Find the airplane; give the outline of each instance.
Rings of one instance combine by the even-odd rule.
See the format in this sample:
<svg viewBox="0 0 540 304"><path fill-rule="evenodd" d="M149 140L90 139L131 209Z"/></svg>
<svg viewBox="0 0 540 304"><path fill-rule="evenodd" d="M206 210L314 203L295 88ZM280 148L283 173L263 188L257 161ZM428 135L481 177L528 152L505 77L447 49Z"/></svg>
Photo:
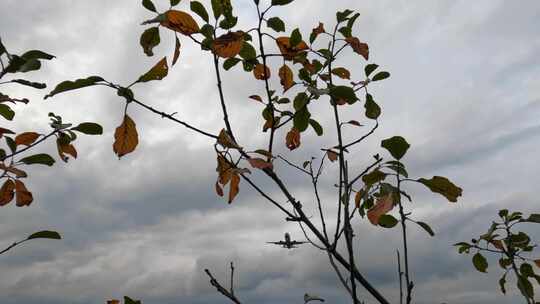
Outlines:
<svg viewBox="0 0 540 304"><path fill-rule="evenodd" d="M270 244L280 245L284 248L290 249L295 248L297 248L298 247L294 245L298 245L303 244L308 242L295 241L297 240L295 240L291 241L290 235L289 233L285 233L284 238L285 236L285 240L284 241L272 242L266 242Z"/></svg>

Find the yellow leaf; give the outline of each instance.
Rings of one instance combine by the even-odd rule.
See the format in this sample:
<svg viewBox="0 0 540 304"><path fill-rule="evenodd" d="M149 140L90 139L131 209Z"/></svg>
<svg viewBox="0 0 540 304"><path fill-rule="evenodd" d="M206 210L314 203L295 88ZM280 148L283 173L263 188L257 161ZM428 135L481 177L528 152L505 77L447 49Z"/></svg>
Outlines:
<svg viewBox="0 0 540 304"><path fill-rule="evenodd" d="M120 126L116 128L115 135L115 141L113 145L113 151L117 154L119 158L135 150L135 149L138 144L138 135L135 122L127 115L125 115L123 121Z"/></svg>
<svg viewBox="0 0 540 304"><path fill-rule="evenodd" d="M190 35L199 32L199 27L193 17L187 13L182 11L174 10L170 10L164 13L164 20L160 22L161 25L170 29L174 31L179 32L185 35Z"/></svg>
<svg viewBox="0 0 540 304"><path fill-rule="evenodd" d="M244 40L244 34L241 30L237 32L229 32L217 38L213 41L212 48L215 54L220 57L225 58L230 58L234 57L239 54L243 46Z"/></svg>
<svg viewBox="0 0 540 304"><path fill-rule="evenodd" d="M228 202L229 204L232 203L232 202L238 193L239 191L240 175L236 174L233 174L231 178L230 188L229 193L229 198Z"/></svg>
<svg viewBox="0 0 540 304"><path fill-rule="evenodd" d="M17 146L20 145L24 145L28 146L35 142L38 139L39 135L38 133L34 132L25 132L20 134L15 137L15 142Z"/></svg>
<svg viewBox="0 0 540 304"><path fill-rule="evenodd" d="M20 207L24 206L28 206L32 203L33 199L33 196L31 192L27 190L26 185L25 187L24 183L19 180L15 180L15 188L16 202L16 206Z"/></svg>
<svg viewBox="0 0 540 304"><path fill-rule="evenodd" d="M279 69L279 72L280 82L284 89L283 93L284 92L285 92L292 87L294 83L292 70L285 64Z"/></svg>
<svg viewBox="0 0 540 304"><path fill-rule="evenodd" d="M377 200L376 204L367 212L367 216L370 222L374 225L378 225L379 218L393 209L393 201L392 194L388 194L378 199Z"/></svg>
<svg viewBox="0 0 540 304"><path fill-rule="evenodd" d="M3 206L9 203L13 199L14 195L14 190L15 186L14 182L10 179L9 179L4 182L4 183L0 189L0 206Z"/></svg>
<svg viewBox="0 0 540 304"><path fill-rule="evenodd" d="M262 64L257 64L254 69L253 72L255 78L259 80L264 80L270 78L270 69L266 66Z"/></svg>

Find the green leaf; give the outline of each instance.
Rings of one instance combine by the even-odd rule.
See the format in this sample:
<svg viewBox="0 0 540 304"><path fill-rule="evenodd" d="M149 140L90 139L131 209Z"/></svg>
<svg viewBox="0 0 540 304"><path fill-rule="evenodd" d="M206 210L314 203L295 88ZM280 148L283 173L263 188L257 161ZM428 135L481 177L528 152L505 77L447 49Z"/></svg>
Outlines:
<svg viewBox="0 0 540 304"><path fill-rule="evenodd" d="M182 0L170 0L170 3L171 7L174 6L178 5L181 1Z"/></svg>
<svg viewBox="0 0 540 304"><path fill-rule="evenodd" d="M228 71L229 70L242 60L237 58L233 58L228 58L224 61L223 66L224 69Z"/></svg>
<svg viewBox="0 0 540 304"><path fill-rule="evenodd" d="M366 65L364 69L366 77L370 77L369 76L372 72L378 68L378 65L376 64L370 64Z"/></svg>
<svg viewBox="0 0 540 304"><path fill-rule="evenodd" d="M406 153L410 146L404 138L400 136L395 136L381 141L381 147L382 147L389 151L392 156L396 159L398 160L402 158Z"/></svg>
<svg viewBox="0 0 540 304"><path fill-rule="evenodd" d="M386 174L383 172L377 169L376 169L371 172L362 176L362 181L368 186L372 185L385 179L386 178Z"/></svg>
<svg viewBox="0 0 540 304"><path fill-rule="evenodd" d="M290 45L291 47L295 47L296 46L302 42L302 36L298 28L297 28L293 30L290 37Z"/></svg>
<svg viewBox="0 0 540 304"><path fill-rule="evenodd" d="M31 59L27 61L22 65L18 68L18 72L23 72L23 73L40 69L41 65L40 61L36 59Z"/></svg>
<svg viewBox="0 0 540 304"><path fill-rule="evenodd" d="M6 141L6 143L10 149L12 153L15 153L16 151L17 145L14 140L10 137L6 136L4 136Z"/></svg>
<svg viewBox="0 0 540 304"><path fill-rule="evenodd" d="M532 284L529 281L526 277L522 276L518 276L517 285L517 286L520 291L526 298L533 299L534 295L534 292Z"/></svg>
<svg viewBox="0 0 540 304"><path fill-rule="evenodd" d="M272 6L281 6L286 5L294 1L295 0L272 0L271 3Z"/></svg>
<svg viewBox="0 0 540 304"><path fill-rule="evenodd" d="M506 294L505 284L506 282L506 272L499 280L499 285L502 293L505 294Z"/></svg>
<svg viewBox="0 0 540 304"><path fill-rule="evenodd" d="M347 38L352 36L352 29L348 27L341 27L338 31L345 37Z"/></svg>
<svg viewBox="0 0 540 304"><path fill-rule="evenodd" d="M488 263L484 256L480 253L478 252L473 256L472 261L475 268L480 272L482 272L487 273Z"/></svg>
<svg viewBox="0 0 540 304"><path fill-rule="evenodd" d="M91 135L101 135L103 132L103 128L99 124L90 122L84 122L75 127L71 128L71 130L79 131L80 132L84 134Z"/></svg>
<svg viewBox="0 0 540 304"><path fill-rule="evenodd" d="M256 58L256 52L254 48L250 43L246 42L244 42L241 50L239 54L240 57L246 60L252 60Z"/></svg>
<svg viewBox="0 0 540 304"><path fill-rule="evenodd" d="M426 231L429 235L433 237L435 235L432 229L427 223L419 221L416 221L416 223Z"/></svg>
<svg viewBox="0 0 540 304"><path fill-rule="evenodd" d="M322 136L323 134L323 129L321 125L316 121L312 119L310 119L309 122L312 127L318 136Z"/></svg>
<svg viewBox="0 0 540 304"><path fill-rule="evenodd" d="M216 20L221 16L223 12L223 8L220 0L211 0L211 4L214 16Z"/></svg>
<svg viewBox="0 0 540 304"><path fill-rule="evenodd" d="M283 21L278 17L272 17L267 20L267 26L277 32L284 32L285 30L285 25Z"/></svg>
<svg viewBox="0 0 540 304"><path fill-rule="evenodd" d="M293 106L296 111L298 111L305 107L308 103L309 102L309 98L307 94L303 92L301 92L297 94L293 102Z"/></svg>
<svg viewBox="0 0 540 304"><path fill-rule="evenodd" d="M444 196L451 202L457 202L457 198L462 195L462 189L454 184L446 178L439 176L434 176L430 179L421 178L417 180L417 181L423 184L429 188L433 192L438 193Z"/></svg>
<svg viewBox="0 0 540 304"><path fill-rule="evenodd" d="M523 221L529 222L540 223L540 214L531 214L528 218Z"/></svg>
<svg viewBox="0 0 540 304"><path fill-rule="evenodd" d="M502 218L504 219L508 214L508 209L501 209L500 211L499 209L498 215ZM540 215L539 218L540 220Z"/></svg>
<svg viewBox="0 0 540 304"><path fill-rule="evenodd" d="M375 75L372 79L372 81L379 81L387 78L390 77L390 73L385 71L381 71L376 74Z"/></svg>
<svg viewBox="0 0 540 304"><path fill-rule="evenodd" d="M52 90L49 94L44 97L44 99L46 99L60 93L67 91L78 89L89 86L92 86L97 84L100 82L105 81L102 77L96 76L90 76L90 77L83 79L78 79L74 81L66 81L62 82L56 86L54 90Z"/></svg>
<svg viewBox="0 0 540 304"><path fill-rule="evenodd" d="M19 84L31 87L38 89L42 89L46 88L46 84L42 83L35 82L31 82L23 79L14 79L9 82L19 83Z"/></svg>
<svg viewBox="0 0 540 304"><path fill-rule="evenodd" d="M380 216L378 221L378 225L385 228L391 228L397 225L398 221L394 216L388 214L384 214Z"/></svg>
<svg viewBox="0 0 540 304"><path fill-rule="evenodd" d="M527 263L522 263L520 266L520 272L524 275L528 277L534 277L535 275L532 265L531 265Z"/></svg>
<svg viewBox="0 0 540 304"><path fill-rule="evenodd" d="M138 78L137 82L146 82L154 80L160 80L167 76L168 74L168 68L167 64L166 57L164 57L147 72Z"/></svg>
<svg viewBox="0 0 540 304"><path fill-rule="evenodd" d="M309 120L311 115L306 106L295 113L293 120L293 124L296 129L301 132L305 131L309 125Z"/></svg>
<svg viewBox="0 0 540 304"><path fill-rule="evenodd" d="M213 39L214 26L213 28L213 26L209 24L206 24L201 27L200 32L205 38L209 39Z"/></svg>
<svg viewBox="0 0 540 304"><path fill-rule="evenodd" d="M348 28L352 29L353 26L357 19L360 15L360 13L356 13L348 20L347 25Z"/></svg>
<svg viewBox="0 0 540 304"><path fill-rule="evenodd" d="M0 104L0 115L4 117L6 119L11 121L13 118L15 114L15 113L8 105L1 103Z"/></svg>
<svg viewBox="0 0 540 304"><path fill-rule="evenodd" d="M38 154L37 154L26 157L19 160L21 162L28 165L35 164L44 164L42 165L52 166L55 162L55 161L50 155L42 153Z"/></svg>
<svg viewBox="0 0 540 304"><path fill-rule="evenodd" d="M21 56L21 57L27 60L35 59L39 59L50 60L56 57L54 56L39 50L31 50L26 52Z"/></svg>
<svg viewBox="0 0 540 304"><path fill-rule="evenodd" d="M43 238L48 239L61 239L61 237L59 233L55 231L51 231L45 230L44 231L40 231L32 234L27 238L28 240L33 239Z"/></svg>
<svg viewBox="0 0 540 304"><path fill-rule="evenodd" d="M365 116L370 119L376 120L380 115L381 113L381 109L378 104L374 101L372 95L370 94L366 94L366 100L364 105L365 111Z"/></svg>
<svg viewBox="0 0 540 304"><path fill-rule="evenodd" d="M347 9L341 12L337 12L336 14L336 18L338 22L342 22L345 21L350 14L354 11Z"/></svg>
<svg viewBox="0 0 540 304"><path fill-rule="evenodd" d="M354 89L348 86L335 86L330 89L330 95L333 99L335 102L339 104L338 100L344 100L346 103L351 104L355 103L358 99L354 91Z"/></svg>
<svg viewBox="0 0 540 304"><path fill-rule="evenodd" d="M124 304L141 304L141 301L139 300L134 300L126 296L124 298Z"/></svg>
<svg viewBox="0 0 540 304"><path fill-rule="evenodd" d="M148 56L152 56L154 55L152 49L160 43L160 39L159 28L157 27L147 28L141 35L140 38L140 45L142 46L144 53Z"/></svg>
<svg viewBox="0 0 540 304"><path fill-rule="evenodd" d="M147 9L153 12L157 12L155 6L151 0L142 0L142 5Z"/></svg>
<svg viewBox="0 0 540 304"><path fill-rule="evenodd" d="M195 12L198 15L205 21L208 23L209 21L209 16L207 11L203 5L198 1L191 1L190 6L191 11Z"/></svg>

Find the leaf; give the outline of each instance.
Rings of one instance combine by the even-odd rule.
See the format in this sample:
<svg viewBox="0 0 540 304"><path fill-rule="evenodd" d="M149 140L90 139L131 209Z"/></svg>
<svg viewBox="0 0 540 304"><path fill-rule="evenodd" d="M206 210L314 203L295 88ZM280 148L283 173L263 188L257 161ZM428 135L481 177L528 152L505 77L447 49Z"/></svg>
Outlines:
<svg viewBox="0 0 540 304"><path fill-rule="evenodd" d="M231 177L230 183L229 196L228 203L231 204L234 199L237 195L239 191L240 176L237 174L233 174Z"/></svg>
<svg viewBox="0 0 540 304"><path fill-rule="evenodd" d="M367 44L365 43L360 42L360 40L356 37L348 37L344 40L350 45L354 52L358 53L359 54L365 58L365 60L369 60L369 48Z"/></svg>
<svg viewBox="0 0 540 304"><path fill-rule="evenodd" d="M4 128L2 128L0 126L0 138L5 134L14 134L16 133L8 129Z"/></svg>
<svg viewBox="0 0 540 304"><path fill-rule="evenodd" d="M190 4L190 9L198 15L205 21L208 23L209 21L209 16L207 11L203 5L200 2L196 1L191 1Z"/></svg>
<svg viewBox="0 0 540 304"><path fill-rule="evenodd" d="M170 3L171 7L174 6L178 5L181 1L182 0L170 0Z"/></svg>
<svg viewBox="0 0 540 304"><path fill-rule="evenodd" d="M286 138L286 145L288 149L292 151L293 150L299 147L301 143L300 140L301 136L299 131L295 128L294 127L287 133Z"/></svg>
<svg viewBox="0 0 540 304"><path fill-rule="evenodd" d="M378 225L385 228L391 228L397 225L398 221L394 216L386 214L384 214L380 216L378 220Z"/></svg>
<svg viewBox="0 0 540 304"><path fill-rule="evenodd" d="M381 143L381 147L382 147L389 151L392 156L396 159L398 160L402 158L406 153L410 146L404 138L400 136L393 136L393 137L386 139L382 140Z"/></svg>
<svg viewBox="0 0 540 304"><path fill-rule="evenodd" d="M24 183L19 180L15 180L15 190L16 202L16 206L20 207L24 206L28 206L32 203L33 199L32 193L27 189Z"/></svg>
<svg viewBox="0 0 540 304"><path fill-rule="evenodd" d="M215 186L215 190L218 196L223 197L224 195L224 194L223 190L219 184L218 180L217 182L216 180Z"/></svg>
<svg viewBox="0 0 540 304"><path fill-rule="evenodd" d="M249 96L249 98L257 101L263 103L263 102L262 98L258 95L253 95Z"/></svg>
<svg viewBox="0 0 540 304"><path fill-rule="evenodd" d="M504 250L504 246L502 241L500 240L490 240L489 242L496 248L500 250Z"/></svg>
<svg viewBox="0 0 540 304"><path fill-rule="evenodd" d="M192 16L185 12L176 10L170 10L161 15L163 20L160 23L161 25L174 31L179 32L183 34L188 36L195 33L199 32L200 28Z"/></svg>
<svg viewBox="0 0 540 304"><path fill-rule="evenodd" d="M9 106L4 104L0 104L0 115L4 117L6 119L11 121L13 118L15 114L15 113Z"/></svg>
<svg viewBox="0 0 540 304"><path fill-rule="evenodd" d="M368 76L379 67L378 66L377 64L369 64L367 65L366 65L364 69L366 77L370 77Z"/></svg>
<svg viewBox="0 0 540 304"><path fill-rule="evenodd" d="M338 158L338 153L335 152L331 150L328 150L327 153L328 159L332 162L336 161Z"/></svg>
<svg viewBox="0 0 540 304"><path fill-rule="evenodd" d="M276 38L276 44L277 44L281 54L282 54L285 60L293 60L293 58L309 48L306 43L302 41L295 45L293 45L290 38L288 37L280 37Z"/></svg>
<svg viewBox="0 0 540 304"><path fill-rule="evenodd" d="M353 88L348 86L335 86L330 89L330 95L336 104L342 104L346 103L351 104L355 103L358 99L355 93Z"/></svg>
<svg viewBox="0 0 540 304"><path fill-rule="evenodd" d="M283 21L278 17L272 17L267 20L267 26L277 32L284 32L285 30L285 25Z"/></svg>
<svg viewBox="0 0 540 304"><path fill-rule="evenodd" d="M212 48L215 54L220 57L225 58L230 58L234 57L240 53L244 45L244 36L243 32L240 31L236 32L229 32L217 38L213 41Z"/></svg>
<svg viewBox="0 0 540 304"><path fill-rule="evenodd" d="M480 272L488 273L487 272L488 264L486 259L485 258L482 254L478 252L473 256L472 261L475 268Z"/></svg>
<svg viewBox="0 0 540 304"><path fill-rule="evenodd" d="M346 123L352 125L359 127L362 126L364 126L357 121L355 120L350 120Z"/></svg>
<svg viewBox="0 0 540 304"><path fill-rule="evenodd" d="M532 214L525 220L523 220L527 222L540 223L540 214Z"/></svg>
<svg viewBox="0 0 540 304"><path fill-rule="evenodd" d="M242 61L243 60L241 60L237 58L229 58L225 60L223 64L223 68L228 71L229 70L237 64Z"/></svg>
<svg viewBox="0 0 540 304"><path fill-rule="evenodd" d="M518 275L517 286L520 291L525 297L529 299L533 299L534 294L534 290L532 285L528 280L526 277Z"/></svg>
<svg viewBox="0 0 540 304"><path fill-rule="evenodd" d="M14 79L9 82L18 83L20 84L38 89L42 89L46 88L46 84L42 83L35 82L31 82L23 79Z"/></svg>
<svg viewBox="0 0 540 304"><path fill-rule="evenodd" d="M311 115L307 108L308 107L303 107L297 111L294 115L293 120L293 124L294 128L301 132L304 132L307 128L309 126L309 122Z"/></svg>
<svg viewBox="0 0 540 304"><path fill-rule="evenodd" d="M159 27L152 27L147 29L141 34L140 39L140 44L143 49L144 53L148 56L153 56L154 54L152 50L155 46L159 45L160 41Z"/></svg>
<svg viewBox="0 0 540 304"><path fill-rule="evenodd" d="M239 150L242 149L235 141L229 133L229 132L224 129L222 129L218 137L217 142L226 148L239 149Z"/></svg>
<svg viewBox="0 0 540 304"><path fill-rule="evenodd" d="M73 158L77 158L77 152L75 148L72 144L68 143L63 143L59 137L57 140L57 147L58 153L60 157L64 162L68 162L68 158L65 154L71 155Z"/></svg>
<svg viewBox="0 0 540 304"><path fill-rule="evenodd" d="M534 262L536 266L540 268L540 259L535 259Z"/></svg>
<svg viewBox="0 0 540 304"><path fill-rule="evenodd" d="M4 183L0 189L0 206L3 206L9 203L14 197L14 193L15 185L14 183L11 179L7 179Z"/></svg>
<svg viewBox="0 0 540 304"><path fill-rule="evenodd" d="M155 6L151 0L143 0L142 3L143 7L144 7L149 10L153 12L157 12Z"/></svg>
<svg viewBox="0 0 540 304"><path fill-rule="evenodd" d="M434 176L430 179L421 178L417 180L417 181L423 184L429 188L433 192L438 193L444 196L451 202L457 202L457 198L462 195L462 189L454 184L445 177L438 176Z"/></svg>
<svg viewBox="0 0 540 304"><path fill-rule="evenodd" d="M336 18L339 24L340 23L344 21L348 19L346 18L354 11L347 9L343 11L341 11L336 13Z"/></svg>
<svg viewBox="0 0 540 304"><path fill-rule="evenodd" d="M272 6L281 6L286 5L294 1L295 0L272 0L271 3Z"/></svg>
<svg viewBox="0 0 540 304"><path fill-rule="evenodd" d="M323 129L321 125L315 120L313 119L309 119L309 123L312 127L318 136L322 136L323 134Z"/></svg>
<svg viewBox="0 0 540 304"><path fill-rule="evenodd" d="M302 41L302 36L298 28L297 28L293 30L290 37L290 44L291 46L295 46L301 43Z"/></svg>
<svg viewBox="0 0 540 304"><path fill-rule="evenodd" d="M24 171L15 167L12 165L8 167L4 165L4 164L0 162L0 169L10 173L12 173L18 178L22 178L27 177L27 173Z"/></svg>
<svg viewBox="0 0 540 304"><path fill-rule="evenodd" d="M376 169L371 172L362 176L362 180L365 184L369 186L381 181L385 179L386 178L386 174L383 172L377 169Z"/></svg>
<svg viewBox="0 0 540 304"><path fill-rule="evenodd" d="M74 81L66 81L62 82L55 87L49 94L44 97L44 99L46 99L60 93L85 87L90 86L96 85L98 83L104 81L104 79L98 76L92 76L82 79L78 79Z"/></svg>
<svg viewBox="0 0 540 304"><path fill-rule="evenodd" d="M265 80L270 78L270 69L266 66L262 64L257 64L254 69L253 72L254 77L259 80Z"/></svg>
<svg viewBox="0 0 540 304"><path fill-rule="evenodd" d="M378 73L372 78L372 81L379 81L387 78L390 77L390 73L385 71L382 71Z"/></svg>
<svg viewBox="0 0 540 304"><path fill-rule="evenodd" d="M366 94L366 100L364 105L365 111L365 116L370 119L376 120L380 115L381 113L381 109L378 105L373 99L372 95L370 94Z"/></svg>
<svg viewBox="0 0 540 304"><path fill-rule="evenodd" d="M385 214L392 210L394 206L393 201L392 194L388 194L384 196L379 198L378 198L375 204L367 213L368 220L374 225L378 225L380 217Z"/></svg>
<svg viewBox="0 0 540 304"><path fill-rule="evenodd" d="M42 154L37 154L26 157L19 160L21 162L28 165L35 164L41 164L49 166L53 165L55 161L51 156L47 154L41 153Z"/></svg>
<svg viewBox="0 0 540 304"><path fill-rule="evenodd" d="M429 235L433 237L435 235L432 229L427 223L419 221L414 222L417 224L425 230Z"/></svg>
<svg viewBox="0 0 540 304"><path fill-rule="evenodd" d="M265 168L273 169L273 165L272 163L260 158L251 158L247 160L253 168L262 169L267 169Z"/></svg>
<svg viewBox="0 0 540 304"><path fill-rule="evenodd" d="M342 67L337 67L339 68L334 68L331 73L343 79L350 79L350 73L347 69Z"/></svg>
<svg viewBox="0 0 540 304"><path fill-rule="evenodd" d="M160 80L167 76L168 72L168 68L167 64L166 57L164 57L146 73L144 75L140 76L137 82L146 82L154 80Z"/></svg>
<svg viewBox="0 0 540 304"><path fill-rule="evenodd" d="M46 239L61 239L61 237L59 233L55 231L44 230L42 231L36 232L32 234L27 238L28 240L33 239L43 238Z"/></svg>
<svg viewBox="0 0 540 304"><path fill-rule="evenodd" d="M40 134L39 134L35 132L25 132L20 134L15 137L15 142L17 146L22 145L29 146L33 143L39 138Z"/></svg>
<svg viewBox="0 0 540 304"><path fill-rule="evenodd" d="M211 0L211 4L214 16L217 21L219 15L220 17L223 12L223 8L221 2L221 0Z"/></svg>
<svg viewBox="0 0 540 304"><path fill-rule="evenodd" d="M293 73L291 69L285 64L279 69L279 73L280 83L283 87L284 91L283 90L284 93L293 86L294 83L293 78Z"/></svg>
<svg viewBox="0 0 540 304"><path fill-rule="evenodd" d="M319 25L315 28L313 29L311 34L310 35L310 43L313 43L318 36L320 34L325 32L324 25L323 23L319 22Z"/></svg>
<svg viewBox="0 0 540 304"><path fill-rule="evenodd" d="M74 127L70 129L76 131L89 135L101 135L103 132L103 128L99 124L91 122L83 122L85 123L81 123L75 127Z"/></svg>
<svg viewBox="0 0 540 304"><path fill-rule="evenodd" d="M499 285L502 293L505 294L506 294L505 284L506 282L506 273L504 273L504 274L499 280Z"/></svg>
<svg viewBox="0 0 540 304"><path fill-rule="evenodd" d="M256 52L254 48L250 43L246 42L244 42L241 50L239 54L240 56L241 57L246 60L254 60L256 57Z"/></svg>
<svg viewBox="0 0 540 304"><path fill-rule="evenodd" d="M135 150L138 144L138 135L135 122L126 114L124 117L123 122L116 128L114 138L115 136L115 141L113 145L113 151L117 154L119 158Z"/></svg>

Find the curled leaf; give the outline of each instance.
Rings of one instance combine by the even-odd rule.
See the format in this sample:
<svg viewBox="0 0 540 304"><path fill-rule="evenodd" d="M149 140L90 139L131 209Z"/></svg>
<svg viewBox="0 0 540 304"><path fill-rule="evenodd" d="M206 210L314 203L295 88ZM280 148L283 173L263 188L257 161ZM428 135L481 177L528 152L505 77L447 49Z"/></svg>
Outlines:
<svg viewBox="0 0 540 304"><path fill-rule="evenodd" d="M360 42L360 40L356 37L346 37L346 42L350 45L354 52L358 53L359 54L365 58L365 60L369 60L369 48L367 44L365 43Z"/></svg>
<svg viewBox="0 0 540 304"><path fill-rule="evenodd" d="M376 202L374 206L367 212L367 216L372 225L378 225L380 217L384 214L385 214L392 210L394 206L392 194L388 194L384 196L379 198Z"/></svg>
<svg viewBox="0 0 540 304"><path fill-rule="evenodd" d="M234 199L237 195L239 191L240 175L238 174L233 174L231 177L230 187L229 192L229 196L228 203L231 204Z"/></svg>

